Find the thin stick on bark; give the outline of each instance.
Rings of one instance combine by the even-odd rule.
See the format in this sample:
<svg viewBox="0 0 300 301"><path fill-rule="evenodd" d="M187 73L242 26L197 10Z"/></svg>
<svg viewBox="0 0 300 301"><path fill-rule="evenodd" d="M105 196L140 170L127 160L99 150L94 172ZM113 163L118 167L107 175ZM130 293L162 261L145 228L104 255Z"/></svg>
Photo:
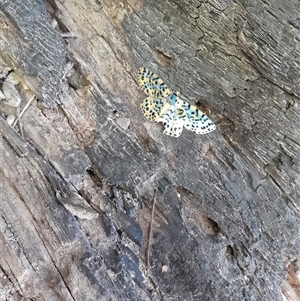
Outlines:
<svg viewBox="0 0 300 301"><path fill-rule="evenodd" d="M26 105L22 111L17 117L13 124L12 123L12 128L14 128L15 127L17 123L20 119L24 113L28 108L33 100L34 100L36 96L34 95L33 95Z"/></svg>
<svg viewBox="0 0 300 301"><path fill-rule="evenodd" d="M147 252L146 263L147 271L149 271L150 261L150 251L152 239L152 229L154 217L155 208L156 198L157 190L154 191L153 200L152 211L150 223L149 234L148 241Z"/></svg>
<svg viewBox="0 0 300 301"><path fill-rule="evenodd" d="M20 107L18 107L17 110L17 118L16 116L18 124L20 133L21 136L24 137L23 132L23 128L20 118L19 119L20 113Z"/></svg>

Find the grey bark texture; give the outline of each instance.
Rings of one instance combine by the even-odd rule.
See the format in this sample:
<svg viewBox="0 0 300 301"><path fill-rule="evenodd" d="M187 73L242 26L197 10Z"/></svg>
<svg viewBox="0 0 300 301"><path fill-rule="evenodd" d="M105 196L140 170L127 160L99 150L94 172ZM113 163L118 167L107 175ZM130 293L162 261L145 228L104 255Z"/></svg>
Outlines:
<svg viewBox="0 0 300 301"><path fill-rule="evenodd" d="M1 89L13 70L20 78L20 84L15 86L21 98L20 112L33 94L37 96L14 129L4 119L10 114L3 108L12 104L7 97L1 101L1 177L0 300L200 300L289 301L300 300L300 61L300 2L296 0L283 1L277 0L232 1L226 0L199 1L193 0L144 1L132 0L122 1L26 0L0 1ZM140 66L145 66L160 76L171 90L180 91L181 97L205 111L216 124L217 131L202 136L186 130L178 139L164 135L162 124L149 122L138 108L145 95L138 86L137 73ZM153 200L155 208L152 224L152 237L148 246Z"/></svg>

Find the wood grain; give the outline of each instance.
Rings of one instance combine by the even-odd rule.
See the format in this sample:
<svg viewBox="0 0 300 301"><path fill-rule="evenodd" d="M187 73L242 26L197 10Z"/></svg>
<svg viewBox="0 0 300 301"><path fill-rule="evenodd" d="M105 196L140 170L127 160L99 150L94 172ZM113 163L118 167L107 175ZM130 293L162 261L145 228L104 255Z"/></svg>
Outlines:
<svg viewBox="0 0 300 301"><path fill-rule="evenodd" d="M0 1L0 18L1 76L3 80L12 69L22 78L22 84L17 87L22 97L21 108L27 104L24 90L28 89L38 97L22 116L23 138L0 117L1 147L1 181L0 300L237 300L292 301L300 297L299 263L300 169L300 42L299 4L298 0L282 1L162 1L44 1ZM137 84L137 70L143 65L164 79L169 88L180 92L180 96L207 113L217 126L216 132L201 136L185 130L178 139L164 135L162 125L146 120L138 107L145 96ZM151 218L152 195L157 188L149 268L147 273L147 235Z"/></svg>

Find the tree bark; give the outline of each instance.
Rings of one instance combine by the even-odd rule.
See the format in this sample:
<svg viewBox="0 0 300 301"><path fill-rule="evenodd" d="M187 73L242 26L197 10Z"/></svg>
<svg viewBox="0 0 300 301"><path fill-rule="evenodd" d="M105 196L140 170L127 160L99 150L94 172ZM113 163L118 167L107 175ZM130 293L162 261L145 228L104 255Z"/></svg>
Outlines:
<svg viewBox="0 0 300 301"><path fill-rule="evenodd" d="M300 242L299 231L300 209L300 5L298 0L282 1L178 1L80 1L0 0L1 56L2 89L13 71L21 78L21 84L15 85L21 99L20 107L15 106L21 112L33 94L37 97L20 119L21 124L13 129L4 119L10 114L4 107L14 106L7 97L1 101L1 181L0 300L252 300L300 300ZM143 65L161 77L169 88L180 93L181 98L201 108L216 124L217 130L204 136L185 130L178 139L166 136L161 123L152 123L144 117L139 107L145 96L138 86L137 71ZM148 245L150 224L152 236Z"/></svg>

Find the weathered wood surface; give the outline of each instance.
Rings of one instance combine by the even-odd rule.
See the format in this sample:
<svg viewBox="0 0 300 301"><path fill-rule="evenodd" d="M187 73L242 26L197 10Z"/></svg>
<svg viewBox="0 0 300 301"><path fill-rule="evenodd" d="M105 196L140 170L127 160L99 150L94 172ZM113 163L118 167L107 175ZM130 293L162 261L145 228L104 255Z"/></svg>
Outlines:
<svg viewBox="0 0 300 301"><path fill-rule="evenodd" d="M0 0L1 54L1 78L6 78L8 70L15 70L21 77L22 81L38 98L22 117L24 138L17 133L1 118L1 211L0 300L266 300L300 300L299 236L300 196L300 8L299 0L281 1L136 1L42 1ZM169 87L178 91L192 103L200 103L217 125L217 130L209 135L199 136L185 130L178 140L164 135L162 125L148 122L140 112L139 105L144 96L137 84L137 69L143 65L160 75ZM148 273L146 265L146 254L153 193L158 188ZM50 25L53 19L57 21L56 29ZM22 107L27 102L23 96Z"/></svg>

